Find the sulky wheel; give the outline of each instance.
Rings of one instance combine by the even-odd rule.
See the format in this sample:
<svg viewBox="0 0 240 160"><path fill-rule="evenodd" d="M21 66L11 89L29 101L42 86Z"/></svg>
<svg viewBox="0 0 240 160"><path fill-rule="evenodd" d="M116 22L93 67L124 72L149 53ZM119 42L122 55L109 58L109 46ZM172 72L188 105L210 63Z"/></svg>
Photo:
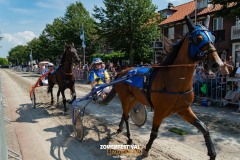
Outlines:
<svg viewBox="0 0 240 160"><path fill-rule="evenodd" d="M84 136L84 129L81 116L79 113L80 113L80 109L76 109L75 107L73 115L74 117L75 124L73 124L74 128L74 133L76 138L80 141L82 141Z"/></svg>
<svg viewBox="0 0 240 160"><path fill-rule="evenodd" d="M147 117L147 115L146 106L142 104L138 103L137 103L133 108L130 113L130 116L132 120L136 125L140 127L144 125L146 121Z"/></svg>
<svg viewBox="0 0 240 160"><path fill-rule="evenodd" d="M36 107L36 99L34 89L31 94L31 99L33 108L35 109Z"/></svg>

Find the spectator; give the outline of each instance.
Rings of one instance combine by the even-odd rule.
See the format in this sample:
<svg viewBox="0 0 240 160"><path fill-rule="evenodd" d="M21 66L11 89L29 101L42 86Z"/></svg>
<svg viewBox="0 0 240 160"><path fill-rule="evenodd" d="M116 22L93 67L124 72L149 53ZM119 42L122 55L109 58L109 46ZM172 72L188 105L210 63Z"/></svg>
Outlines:
<svg viewBox="0 0 240 160"><path fill-rule="evenodd" d="M237 69L234 77L239 78L240 78L240 67L237 68L239 69Z"/></svg>
<svg viewBox="0 0 240 160"><path fill-rule="evenodd" d="M232 65L230 66L234 66L234 62L232 60L232 56L228 56L230 57L227 59L227 64Z"/></svg>
<svg viewBox="0 0 240 160"><path fill-rule="evenodd" d="M112 68L111 79L115 79L116 75L117 77L117 72L115 68L114 67Z"/></svg>
<svg viewBox="0 0 240 160"><path fill-rule="evenodd" d="M195 70L194 77L193 86L194 84L194 91L197 96L199 93L199 88L201 88L203 84L203 79L202 75L203 73L203 69L199 66L197 66Z"/></svg>
<svg viewBox="0 0 240 160"><path fill-rule="evenodd" d="M203 82L207 84L207 95L209 98L212 94L212 90L214 87L215 89L218 83L216 77L216 76L213 72L205 70L204 70L202 74L203 80Z"/></svg>

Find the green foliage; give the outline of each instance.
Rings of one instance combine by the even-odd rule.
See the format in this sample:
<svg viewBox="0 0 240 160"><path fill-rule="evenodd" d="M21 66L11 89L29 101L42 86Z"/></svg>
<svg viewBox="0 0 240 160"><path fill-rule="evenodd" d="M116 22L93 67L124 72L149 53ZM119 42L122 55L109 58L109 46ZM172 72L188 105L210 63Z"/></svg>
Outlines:
<svg viewBox="0 0 240 160"><path fill-rule="evenodd" d="M104 61L110 60L111 61L116 61L120 59L123 59L127 57L127 54L123 52L117 51L113 51L113 52L106 54L98 53L92 54L91 59L96 58L97 58L97 57L102 59Z"/></svg>
<svg viewBox="0 0 240 160"><path fill-rule="evenodd" d="M1 58L0 56L0 65L2 66L9 65L8 59L4 58Z"/></svg>
<svg viewBox="0 0 240 160"><path fill-rule="evenodd" d="M10 50L8 58L9 62L10 62L14 65L27 64L29 61L29 56L30 50L28 50L27 46L19 45L15 47Z"/></svg>
<svg viewBox="0 0 240 160"><path fill-rule="evenodd" d="M146 60L152 56L153 52L151 48L151 43L158 35L157 26L158 28L159 16L155 13L156 9L156 6L152 4L151 0L115 0L103 0L106 8L99 8L95 6L94 12L94 17L99 20L96 30L101 39L105 39L108 44L116 50L120 50L129 54L132 66L133 64L141 62L143 59Z"/></svg>
<svg viewBox="0 0 240 160"><path fill-rule="evenodd" d="M238 16L239 18L240 12L240 5L239 0L213 0L212 2L214 5L219 4L223 5L222 6L222 9L216 12L216 16L228 17L229 18L234 18ZM228 6L230 5L231 7Z"/></svg>

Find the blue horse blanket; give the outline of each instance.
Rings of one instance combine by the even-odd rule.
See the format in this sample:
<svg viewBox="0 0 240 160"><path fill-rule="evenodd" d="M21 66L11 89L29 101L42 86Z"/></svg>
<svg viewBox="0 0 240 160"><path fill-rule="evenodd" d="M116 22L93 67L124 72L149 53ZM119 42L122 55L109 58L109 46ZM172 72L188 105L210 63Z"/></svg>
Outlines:
<svg viewBox="0 0 240 160"><path fill-rule="evenodd" d="M142 88L141 89L143 88L144 80L144 76L135 76L129 79L124 81L126 83L138 88ZM137 67L133 69L128 72L128 75L132 75L136 74L141 75L141 74L143 75L149 72L150 68L142 67Z"/></svg>

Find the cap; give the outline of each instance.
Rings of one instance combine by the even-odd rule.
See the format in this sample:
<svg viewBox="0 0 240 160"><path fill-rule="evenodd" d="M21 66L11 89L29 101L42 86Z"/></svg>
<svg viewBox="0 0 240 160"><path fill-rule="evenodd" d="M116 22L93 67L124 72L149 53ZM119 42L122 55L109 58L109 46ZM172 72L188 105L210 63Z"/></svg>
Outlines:
<svg viewBox="0 0 240 160"><path fill-rule="evenodd" d="M94 58L92 63L95 64L103 63L101 59L99 58Z"/></svg>

